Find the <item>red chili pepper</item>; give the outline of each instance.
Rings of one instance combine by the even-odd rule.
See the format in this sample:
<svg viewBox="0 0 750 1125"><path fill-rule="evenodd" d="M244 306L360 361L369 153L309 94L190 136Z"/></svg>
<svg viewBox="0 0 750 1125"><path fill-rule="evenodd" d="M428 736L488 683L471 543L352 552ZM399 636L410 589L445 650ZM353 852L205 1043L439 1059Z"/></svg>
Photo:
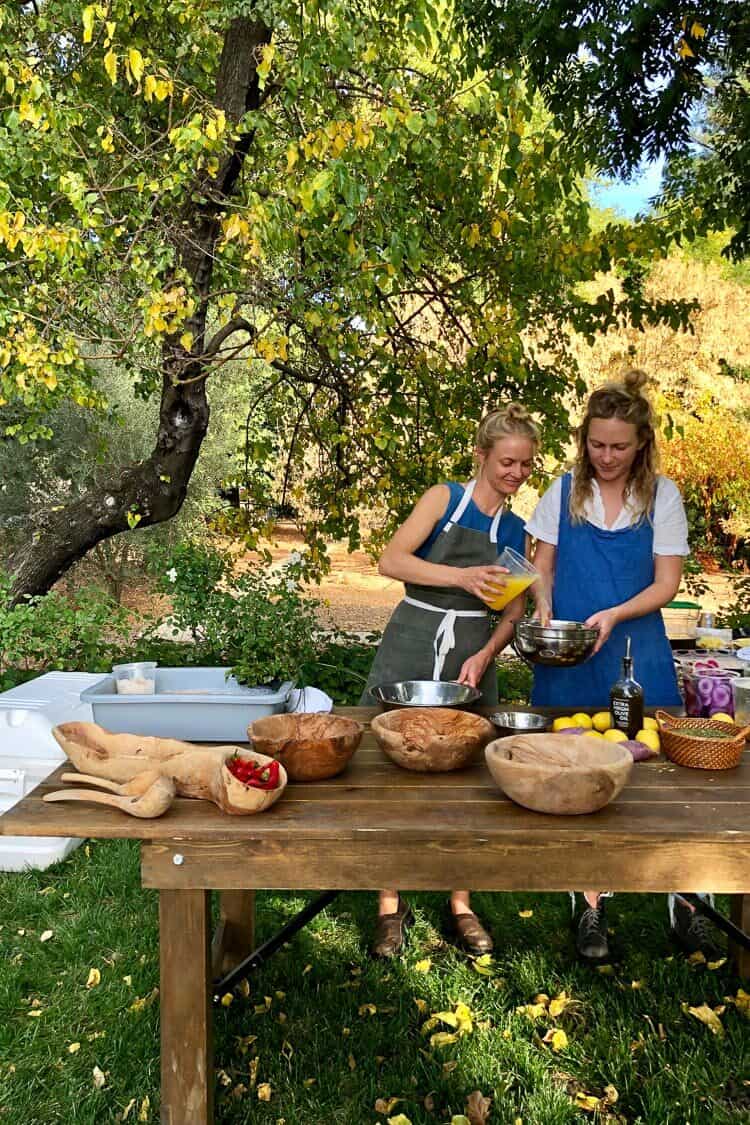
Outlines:
<svg viewBox="0 0 750 1125"><path fill-rule="evenodd" d="M246 786L266 790L271 790L277 788L279 783L279 764L276 760L263 764L236 755L226 762L229 772Z"/></svg>

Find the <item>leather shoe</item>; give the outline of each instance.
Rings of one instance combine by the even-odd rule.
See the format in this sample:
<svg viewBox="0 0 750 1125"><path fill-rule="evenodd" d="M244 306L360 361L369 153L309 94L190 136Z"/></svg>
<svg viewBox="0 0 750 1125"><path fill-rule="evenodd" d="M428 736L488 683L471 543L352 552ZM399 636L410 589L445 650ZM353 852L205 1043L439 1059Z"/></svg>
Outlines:
<svg viewBox="0 0 750 1125"><path fill-rule="evenodd" d="M452 925L457 942L467 951L472 954L479 955L491 952L493 948L493 940L482 925L476 914L470 911L452 915Z"/></svg>
<svg viewBox="0 0 750 1125"><path fill-rule="evenodd" d="M414 916L408 903L399 896L399 905L396 913L381 915L377 918L374 938L370 951L373 957L383 959L397 956L404 948L408 929L414 924Z"/></svg>

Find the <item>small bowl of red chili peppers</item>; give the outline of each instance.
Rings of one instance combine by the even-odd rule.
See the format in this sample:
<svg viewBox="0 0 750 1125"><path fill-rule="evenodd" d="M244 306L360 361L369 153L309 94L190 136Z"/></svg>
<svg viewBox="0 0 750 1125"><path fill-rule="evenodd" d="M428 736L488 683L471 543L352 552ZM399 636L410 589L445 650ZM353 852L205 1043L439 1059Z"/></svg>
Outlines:
<svg viewBox="0 0 750 1125"><path fill-rule="evenodd" d="M263 811L268 808L278 800L287 784L287 774L279 762L272 758L253 752L244 752L240 751L224 760L222 771L222 782L225 787L227 801L225 806L230 813L240 814Z"/></svg>

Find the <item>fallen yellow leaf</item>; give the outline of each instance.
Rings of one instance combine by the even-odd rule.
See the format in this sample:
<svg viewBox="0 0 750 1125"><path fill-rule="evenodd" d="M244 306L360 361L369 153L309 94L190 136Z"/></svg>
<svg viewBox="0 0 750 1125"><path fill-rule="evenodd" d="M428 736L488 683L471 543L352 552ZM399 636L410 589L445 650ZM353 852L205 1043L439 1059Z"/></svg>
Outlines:
<svg viewBox="0 0 750 1125"><path fill-rule="evenodd" d="M574 1104L579 1108L587 1112L595 1112L599 1106L599 1099L593 1095L589 1095L579 1091L574 1095Z"/></svg>
<svg viewBox="0 0 750 1125"><path fill-rule="evenodd" d="M376 1014L377 1010L376 1006L371 1003L366 1003L359 1006L358 1013L361 1016L365 1016L367 1015L372 1016Z"/></svg>
<svg viewBox="0 0 750 1125"><path fill-rule="evenodd" d="M427 1009L427 1003L424 999L420 998L414 998L414 1002L417 1008L420 1013L424 1013Z"/></svg>
<svg viewBox="0 0 750 1125"><path fill-rule="evenodd" d="M132 1098L123 1111L120 1120L125 1121L129 1116L131 1110L136 1105L136 1099Z"/></svg>
<svg viewBox="0 0 750 1125"><path fill-rule="evenodd" d="M459 1033L457 1032L452 1033L444 1032L435 1032L430 1038L430 1046L438 1048L457 1042L459 1038Z"/></svg>
<svg viewBox="0 0 750 1125"><path fill-rule="evenodd" d="M566 1008L571 1003L571 999L564 990L549 1003L549 1013L552 1018L557 1018Z"/></svg>
<svg viewBox="0 0 750 1125"><path fill-rule="evenodd" d="M91 968L86 982L86 986L88 989L98 986L101 980L101 974L99 968Z"/></svg>
<svg viewBox="0 0 750 1125"><path fill-rule="evenodd" d="M543 1038L543 1041L550 1044L553 1051L558 1052L565 1050L568 1046L568 1038L564 1030L560 1029L550 1029Z"/></svg>
<svg viewBox="0 0 750 1125"><path fill-rule="evenodd" d="M74 1054L79 1051L81 1046L80 1042L74 1042L69 1045L67 1049L69 1054Z"/></svg>
<svg viewBox="0 0 750 1125"><path fill-rule="evenodd" d="M357 1065L356 1060L353 1055L350 1053L347 1060L349 1068L352 1071L356 1069Z"/></svg>
<svg viewBox="0 0 750 1125"><path fill-rule="evenodd" d="M602 975L614 975L614 967L610 964L604 964L596 966L596 970Z"/></svg>
<svg viewBox="0 0 750 1125"><path fill-rule="evenodd" d="M708 970L714 971L722 967L726 963L727 959L725 956L719 959L714 961L708 961L707 966Z"/></svg>
<svg viewBox="0 0 750 1125"><path fill-rule="evenodd" d="M688 1006L687 1011L697 1019L706 1025L712 1033L718 1037L723 1037L724 1033L724 1029L717 1013L706 1004L695 1007Z"/></svg>
<svg viewBox="0 0 750 1125"><path fill-rule="evenodd" d="M688 963L693 964L706 964L706 958L701 950L697 950L689 955L687 958Z"/></svg>
<svg viewBox="0 0 750 1125"><path fill-rule="evenodd" d="M104 1087L106 1080L105 1075L98 1066L95 1066L92 1073L93 1077L93 1084L96 1089L100 1089Z"/></svg>
<svg viewBox="0 0 750 1125"><path fill-rule="evenodd" d="M231 1005L234 999L232 993L226 993L221 997L221 1002L222 1006L227 1007Z"/></svg>
<svg viewBox="0 0 750 1125"><path fill-rule="evenodd" d="M403 1114L399 1114L394 1117L387 1118L387 1125L412 1125L411 1120Z"/></svg>
<svg viewBox="0 0 750 1125"><path fill-rule="evenodd" d="M150 1112L150 1098L146 1096L140 1106L138 1118L138 1122L146 1122L149 1120Z"/></svg>
<svg viewBox="0 0 750 1125"><path fill-rule="evenodd" d="M423 973L428 973L432 967L432 963L430 958L426 958L415 963L414 967L416 971Z"/></svg>
<svg viewBox="0 0 750 1125"><path fill-rule="evenodd" d="M529 909L519 911L519 917L523 919L527 919L533 916L533 910Z"/></svg>
<svg viewBox="0 0 750 1125"><path fill-rule="evenodd" d="M613 1085L609 1084L604 1087L604 1099L609 1105L615 1104L618 1100L619 1094L616 1088Z"/></svg>
<svg viewBox="0 0 750 1125"><path fill-rule="evenodd" d="M403 1098L391 1097L389 1098L379 1098L375 1100L374 1107L375 1112L389 1114Z"/></svg>
<svg viewBox="0 0 750 1125"><path fill-rule="evenodd" d="M40 942L45 943L53 937L53 930L46 930L41 934L40 938Z"/></svg>
<svg viewBox="0 0 750 1125"><path fill-rule="evenodd" d="M257 1095L258 1099L265 1102L270 1102L272 1095L272 1089L270 1083L260 1083L257 1088Z"/></svg>
<svg viewBox="0 0 750 1125"><path fill-rule="evenodd" d="M642 989L643 985L643 980L631 980L631 990L638 990Z"/></svg>

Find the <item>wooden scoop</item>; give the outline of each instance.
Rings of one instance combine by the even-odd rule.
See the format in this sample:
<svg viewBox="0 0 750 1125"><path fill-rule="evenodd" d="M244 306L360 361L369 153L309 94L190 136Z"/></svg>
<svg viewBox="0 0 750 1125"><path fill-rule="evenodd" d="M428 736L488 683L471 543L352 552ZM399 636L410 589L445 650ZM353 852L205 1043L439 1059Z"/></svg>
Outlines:
<svg viewBox="0 0 750 1125"><path fill-rule="evenodd" d="M69 772L61 775L61 780L65 782L85 784L104 789L121 796L141 796L149 789L154 782L164 775L158 770L150 770L139 774L125 783L120 783L92 775L76 772Z"/></svg>
<svg viewBox="0 0 750 1125"><path fill-rule="evenodd" d="M155 818L165 813L172 803L176 792L174 780L170 777L157 775L150 785L138 795L126 795L120 796L95 790L63 790L46 794L43 798L44 802L82 801L107 805L121 810L129 815L141 818ZM117 785L116 789L127 790L132 783L121 786ZM78 778L86 775L69 775Z"/></svg>

